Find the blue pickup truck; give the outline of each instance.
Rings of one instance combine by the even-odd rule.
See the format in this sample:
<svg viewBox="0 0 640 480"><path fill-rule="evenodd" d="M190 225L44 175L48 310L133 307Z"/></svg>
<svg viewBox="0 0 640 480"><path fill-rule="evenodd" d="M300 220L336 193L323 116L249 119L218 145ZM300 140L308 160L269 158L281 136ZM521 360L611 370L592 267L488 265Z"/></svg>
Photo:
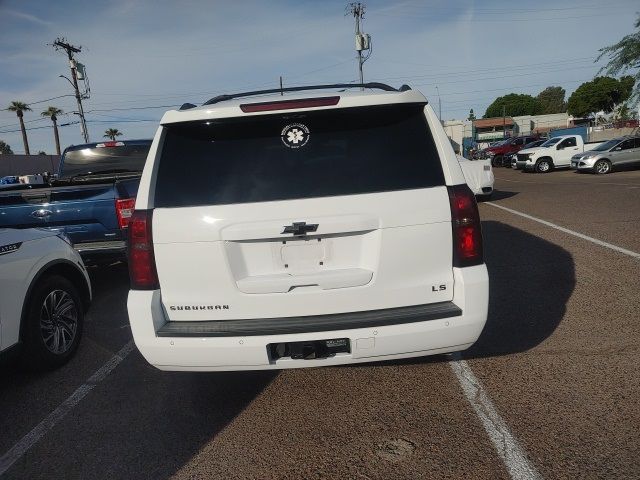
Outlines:
<svg viewBox="0 0 640 480"><path fill-rule="evenodd" d="M3 185L0 189L0 228L26 228L41 227L65 232L87 264L100 264L126 259L126 226L133 210L141 174L152 140L132 140L128 141L113 141L78 145L67 148L63 153L58 173L45 184L33 184Z"/></svg>

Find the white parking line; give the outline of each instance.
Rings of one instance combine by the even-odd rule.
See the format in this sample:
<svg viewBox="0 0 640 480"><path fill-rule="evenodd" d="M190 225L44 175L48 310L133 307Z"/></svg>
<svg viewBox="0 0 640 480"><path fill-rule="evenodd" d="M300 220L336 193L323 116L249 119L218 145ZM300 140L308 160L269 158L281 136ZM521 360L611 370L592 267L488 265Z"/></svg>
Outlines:
<svg viewBox="0 0 640 480"><path fill-rule="evenodd" d="M476 413L492 443L507 469L512 479L517 480L541 480L542 476L528 460L523 449L495 408L493 403L480 382L473 373L466 361L461 359L460 354L453 354L453 360L449 364L457 378L467 399Z"/></svg>
<svg viewBox="0 0 640 480"><path fill-rule="evenodd" d="M133 339L122 348L79 387L61 404L26 435L0 458L0 477L72 409L99 383L107 377L111 372L134 348Z"/></svg>
<svg viewBox="0 0 640 480"><path fill-rule="evenodd" d="M618 246L583 234L566 228L547 221L510 208L490 202L483 202L483 203L509 212L540 223L563 232L591 242L637 259L640 259L640 253L635 252Z"/></svg>

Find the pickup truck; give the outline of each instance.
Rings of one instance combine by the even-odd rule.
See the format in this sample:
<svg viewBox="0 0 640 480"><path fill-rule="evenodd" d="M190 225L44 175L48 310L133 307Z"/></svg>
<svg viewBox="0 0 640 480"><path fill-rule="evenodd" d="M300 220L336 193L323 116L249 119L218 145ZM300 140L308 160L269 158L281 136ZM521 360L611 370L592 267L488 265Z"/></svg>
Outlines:
<svg viewBox="0 0 640 480"><path fill-rule="evenodd" d="M133 210L141 174L152 140L132 140L94 143L71 146L63 152L58 173L43 184L27 184L3 185L0 189L0 228L25 228L42 227L65 233L87 264L99 264L126 259L126 227Z"/></svg>
<svg viewBox="0 0 640 480"><path fill-rule="evenodd" d="M539 138L535 136L520 136L507 139L487 148L481 152L483 158L489 158L493 167L510 166L510 155L522 149L527 144L537 140Z"/></svg>
<svg viewBox="0 0 640 480"><path fill-rule="evenodd" d="M528 171L534 171L540 173L546 173L554 169L561 168L570 168L571 164L571 156L595 148L603 142L589 142L585 143L580 135L565 135L551 138L537 148L529 149L524 149L518 152L516 164L516 168L521 168Z"/></svg>

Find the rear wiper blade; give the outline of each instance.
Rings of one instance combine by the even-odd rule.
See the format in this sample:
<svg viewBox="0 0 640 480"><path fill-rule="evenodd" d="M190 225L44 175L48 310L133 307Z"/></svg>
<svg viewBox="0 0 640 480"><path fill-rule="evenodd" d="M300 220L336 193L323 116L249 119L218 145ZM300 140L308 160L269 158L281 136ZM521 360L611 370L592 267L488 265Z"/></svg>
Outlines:
<svg viewBox="0 0 640 480"><path fill-rule="evenodd" d="M138 175L142 173L141 171L136 171L124 169L111 169L109 170L105 170L93 172L85 172L74 175L69 177L69 181L73 181L77 179L90 177L97 176L117 174L121 174L122 173L127 174Z"/></svg>

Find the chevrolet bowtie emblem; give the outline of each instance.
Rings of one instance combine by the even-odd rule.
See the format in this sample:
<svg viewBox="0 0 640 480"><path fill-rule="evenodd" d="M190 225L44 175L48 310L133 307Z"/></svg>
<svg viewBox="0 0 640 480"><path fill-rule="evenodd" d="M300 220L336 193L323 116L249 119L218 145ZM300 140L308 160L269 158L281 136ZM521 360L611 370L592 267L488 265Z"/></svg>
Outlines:
<svg viewBox="0 0 640 480"><path fill-rule="evenodd" d="M317 231L318 224L308 224L305 222L295 222L290 225L283 227L281 234L292 234L296 236L306 235L308 233Z"/></svg>

